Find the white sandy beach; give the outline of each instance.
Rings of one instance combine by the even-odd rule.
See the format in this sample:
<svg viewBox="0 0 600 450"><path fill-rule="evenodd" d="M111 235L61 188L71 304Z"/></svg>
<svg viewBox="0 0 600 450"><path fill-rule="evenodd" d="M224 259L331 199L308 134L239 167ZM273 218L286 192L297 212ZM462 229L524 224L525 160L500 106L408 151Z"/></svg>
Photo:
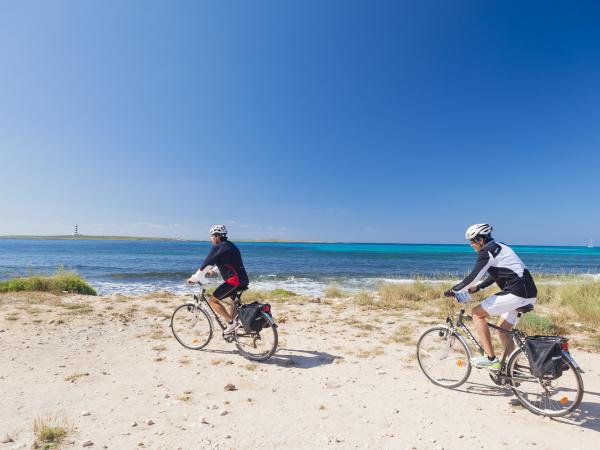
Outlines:
<svg viewBox="0 0 600 450"><path fill-rule="evenodd" d="M440 389L427 381L416 364L414 339L433 321L414 312L367 312L341 299L328 304L309 302L273 303L274 315L279 320L280 349L267 364L250 363L235 352L235 347L216 336L205 351L185 350L172 336L167 316L184 297L93 297L22 293L0 295L0 438L10 437L11 442L0 443L0 450L30 448L34 440L32 421L42 415L64 417L75 427L61 447L83 448L84 443L98 449L178 449L325 448L492 449L499 448L584 449L596 448L600 426L600 355L572 348L572 354L586 372L583 376L586 390L579 412L566 419L553 420L533 415L519 405L510 390L492 385L485 371L474 371L469 381L457 390ZM406 330L405 342L389 342L398 331ZM228 382L237 386L235 391L223 390Z"/></svg>

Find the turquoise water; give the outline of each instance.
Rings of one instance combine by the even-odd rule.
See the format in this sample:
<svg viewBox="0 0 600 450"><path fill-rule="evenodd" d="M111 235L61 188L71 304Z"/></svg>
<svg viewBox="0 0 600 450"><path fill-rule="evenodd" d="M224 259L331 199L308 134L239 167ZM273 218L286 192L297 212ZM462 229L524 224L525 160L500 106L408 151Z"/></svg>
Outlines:
<svg viewBox="0 0 600 450"><path fill-rule="evenodd" d="M410 280L416 277L436 279L458 279L470 270L477 257L469 245L334 243L286 243L240 242L240 247L253 287L264 289L281 287L300 293L320 294L327 285L336 284L349 290L371 289L383 280L397 281ZM53 273L59 266L79 272L101 293L123 292L136 293L164 289L180 292L187 290L184 280L195 271L209 249L209 243L184 241L83 241L41 240L0 240L0 279L32 273ZM513 246L533 272L595 274L600 274L600 248L533 246Z"/></svg>

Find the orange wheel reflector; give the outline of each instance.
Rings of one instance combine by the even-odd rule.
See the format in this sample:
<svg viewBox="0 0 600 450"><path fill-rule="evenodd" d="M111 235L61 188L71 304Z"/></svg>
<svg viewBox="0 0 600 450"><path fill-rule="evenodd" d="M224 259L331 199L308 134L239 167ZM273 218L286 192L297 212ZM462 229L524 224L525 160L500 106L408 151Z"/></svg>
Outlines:
<svg viewBox="0 0 600 450"><path fill-rule="evenodd" d="M562 404L565 405L569 402L569 401L568 397L564 396L558 401Z"/></svg>
<svg viewBox="0 0 600 450"><path fill-rule="evenodd" d="M194 344L198 343L200 341L197 339L195 339L191 342Z"/></svg>
<svg viewBox="0 0 600 450"><path fill-rule="evenodd" d="M458 366L459 368L463 366L464 364L463 360L460 360L460 359L456 361L457 368Z"/></svg>

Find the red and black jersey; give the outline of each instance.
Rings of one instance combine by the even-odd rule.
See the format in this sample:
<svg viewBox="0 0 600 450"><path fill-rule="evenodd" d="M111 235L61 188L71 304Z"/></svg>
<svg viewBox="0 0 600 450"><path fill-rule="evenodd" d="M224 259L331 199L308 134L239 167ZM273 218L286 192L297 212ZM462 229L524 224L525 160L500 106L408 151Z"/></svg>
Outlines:
<svg viewBox="0 0 600 450"><path fill-rule="evenodd" d="M240 251L232 242L225 240L213 246L200 267L200 271L210 265L216 265L226 283L236 286L247 286L249 282L248 276L243 264Z"/></svg>

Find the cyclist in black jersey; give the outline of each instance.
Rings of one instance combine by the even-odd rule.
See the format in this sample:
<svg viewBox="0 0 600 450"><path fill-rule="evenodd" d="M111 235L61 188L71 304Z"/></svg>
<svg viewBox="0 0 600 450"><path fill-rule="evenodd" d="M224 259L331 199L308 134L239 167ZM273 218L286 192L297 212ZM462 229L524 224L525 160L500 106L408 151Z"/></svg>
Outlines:
<svg viewBox="0 0 600 450"><path fill-rule="evenodd" d="M209 231L213 245L209 253L204 260L197 273L198 274L209 266L216 266L218 269L224 281L221 285L216 288L209 300L212 308L222 317L228 322L228 326L224 329L224 334L229 334L240 325L234 316L232 317L220 301L227 297L233 298L237 292L247 289L249 282L248 276L244 267L239 249L231 242L227 238L227 230L225 225L214 225ZM190 283L194 282L194 275L187 280ZM207 275L211 276L214 270L210 270Z"/></svg>
<svg viewBox="0 0 600 450"><path fill-rule="evenodd" d="M466 231L466 236L472 247L478 254L476 265L472 272L462 281L443 294L447 296L453 296L458 293L466 290L472 294L495 283L500 287L501 291L487 298L472 310L473 320L486 355L482 357L472 359L472 364L476 367L484 367L492 369L500 369L500 363L494 352L489 329L486 322L486 318L493 315L500 315L500 320L498 324L501 328L509 330L515 325L518 315L516 308L536 303L537 289L530 272L513 250L508 246L493 239L491 235L493 228L488 224L475 224ZM499 332L499 336L506 352L509 351L510 339L506 333Z"/></svg>

